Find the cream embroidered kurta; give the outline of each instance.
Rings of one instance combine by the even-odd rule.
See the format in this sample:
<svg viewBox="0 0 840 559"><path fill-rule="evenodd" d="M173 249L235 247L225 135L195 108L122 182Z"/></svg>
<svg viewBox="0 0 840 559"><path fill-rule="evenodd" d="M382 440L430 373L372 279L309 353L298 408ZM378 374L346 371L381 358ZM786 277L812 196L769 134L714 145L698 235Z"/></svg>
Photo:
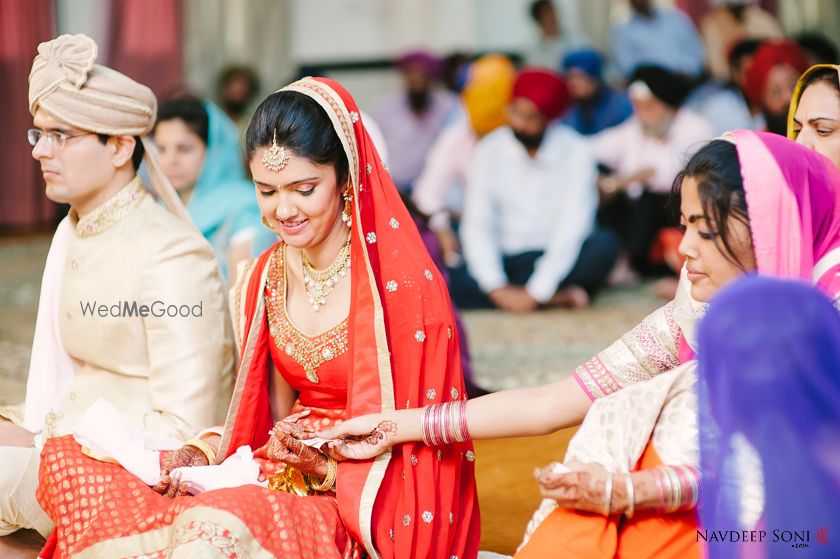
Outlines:
<svg viewBox="0 0 840 559"><path fill-rule="evenodd" d="M186 440L205 427L220 423L229 402L234 361L232 334L221 276L210 246L195 229L157 204L136 178L111 199L78 221L70 216L74 229L61 278L59 327L61 343L73 362L73 378L53 411L47 414L43 432L47 437L69 434L85 410L100 397L109 400L120 410L127 421L139 429ZM35 501L40 449L0 446L0 537L21 528L34 528L46 537L53 525ZM0 415L23 425L22 406L3 406ZM168 305L185 306L199 316L167 316ZM135 304L148 306L148 316L128 315L124 309ZM56 386L43 386L43 390L59 390Z"/></svg>
<svg viewBox="0 0 840 559"><path fill-rule="evenodd" d="M222 280L210 246L198 232L157 204L136 178L113 198L75 223L75 235L70 244L62 282L60 300L60 335L63 346L74 362L75 375L56 412L47 416L46 435L67 434L84 411L99 397L110 400L136 428L185 440L201 429L222 421L229 400L234 360L232 335ZM143 304L149 307L147 317L125 313L136 301L138 312ZM169 305L188 306L188 316L180 316L183 308L168 317Z"/></svg>

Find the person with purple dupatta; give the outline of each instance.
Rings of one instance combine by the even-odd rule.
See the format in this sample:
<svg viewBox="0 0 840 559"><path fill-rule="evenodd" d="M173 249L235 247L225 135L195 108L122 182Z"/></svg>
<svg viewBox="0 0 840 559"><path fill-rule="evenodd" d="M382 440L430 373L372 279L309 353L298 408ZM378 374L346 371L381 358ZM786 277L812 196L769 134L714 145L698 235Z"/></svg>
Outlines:
<svg viewBox="0 0 840 559"><path fill-rule="evenodd" d="M700 352L698 389L700 398L701 462L704 475L701 506L702 536L707 540L708 557L715 559L758 557L771 559L792 557L796 544L807 544L802 556L826 559L840 557L840 541L835 530L840 514L840 346L840 313L823 294L804 283L764 278L744 278L722 292L712 304L698 331ZM737 449L745 441L752 446L759 460L758 476L762 490L757 496L744 491L742 485L729 482L742 476ZM711 532L757 531L759 541L747 543L714 540ZM764 503L758 522L749 512L756 498Z"/></svg>

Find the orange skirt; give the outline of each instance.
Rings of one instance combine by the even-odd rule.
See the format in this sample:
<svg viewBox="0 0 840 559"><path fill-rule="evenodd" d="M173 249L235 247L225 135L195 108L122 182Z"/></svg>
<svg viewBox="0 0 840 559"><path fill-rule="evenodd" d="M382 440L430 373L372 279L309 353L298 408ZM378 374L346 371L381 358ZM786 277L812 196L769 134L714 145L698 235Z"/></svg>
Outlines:
<svg viewBox="0 0 840 559"><path fill-rule="evenodd" d="M302 497L253 485L210 491L195 496L163 497L119 465L99 461L85 455L72 436L48 439L42 454L38 501L57 526L40 557L53 558L121 558L210 557L268 559L275 557L291 557L311 559L359 559L365 555L363 548L351 537L342 521L334 494L325 494Z"/></svg>
<svg viewBox="0 0 840 559"><path fill-rule="evenodd" d="M557 508L536 529L526 545L516 553L515 559L543 559L549 557L562 557L572 559L602 559L607 558L628 559L701 559L701 546L696 540L697 520L696 511L687 511L670 514L638 513L630 520L615 515L610 517L582 512L573 509ZM650 441L634 471L650 469L664 465Z"/></svg>

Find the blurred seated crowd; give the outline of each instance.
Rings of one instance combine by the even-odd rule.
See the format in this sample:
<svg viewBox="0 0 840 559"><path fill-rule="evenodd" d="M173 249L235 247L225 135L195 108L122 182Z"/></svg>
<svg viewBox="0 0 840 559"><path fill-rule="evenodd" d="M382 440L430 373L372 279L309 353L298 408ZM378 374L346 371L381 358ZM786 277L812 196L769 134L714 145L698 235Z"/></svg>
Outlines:
<svg viewBox="0 0 840 559"><path fill-rule="evenodd" d="M785 135L788 109L798 77L812 64L837 62L838 54L833 41L814 33L786 39L776 18L749 0L722 0L703 17L699 28L678 8L655 7L650 0L632 0L630 20L612 29L610 53L596 50L574 22L562 22L558 8L548 0L533 1L530 12L539 36L532 49L519 58L493 53L473 56L451 55L443 60L426 51L412 51L397 59L404 89L386 95L371 113L388 147L390 173L425 225L435 233L449 274L452 300L460 308L495 308L519 313L556 305L574 308L585 307L600 287L653 279L653 289L664 298L672 298L682 260L676 251L681 237L668 201L674 179L689 158L701 145L731 129L748 129Z"/></svg>
<svg viewBox="0 0 840 559"><path fill-rule="evenodd" d="M442 58L422 49L407 52L394 61L403 87L381 95L363 120L428 245L449 275L450 294L456 306L523 312L554 306L584 308L600 288L651 280L653 290L667 300L673 297L682 260L677 251L681 236L669 197L676 174L703 143L729 130L748 129L785 135L788 109L797 79L810 65L836 62L839 53L831 40L814 32L786 38L777 19L751 0L720 0L696 24L680 9L655 6L651 0L630 0L631 18L611 29L609 53L596 49L576 21L565 20L551 0L536 0L528 7L537 38L524 53L452 53ZM257 74L246 66L230 66L220 73L217 91L218 105L182 92L163 101L154 135L165 171L217 254L223 274L233 283L237 262L260 254L275 238L260 223L237 143L247 123L261 85Z"/></svg>

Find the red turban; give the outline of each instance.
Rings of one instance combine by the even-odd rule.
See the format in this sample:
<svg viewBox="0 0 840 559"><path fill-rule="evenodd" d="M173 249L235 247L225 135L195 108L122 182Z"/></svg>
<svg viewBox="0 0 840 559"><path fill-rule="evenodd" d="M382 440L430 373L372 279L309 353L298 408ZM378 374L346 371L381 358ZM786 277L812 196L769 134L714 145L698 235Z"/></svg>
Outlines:
<svg viewBox="0 0 840 559"><path fill-rule="evenodd" d="M568 109L570 98L567 86L563 78L555 72L545 69L526 69L519 72L513 87L512 98L525 98L533 102L544 117L550 121L562 115Z"/></svg>
<svg viewBox="0 0 840 559"><path fill-rule="evenodd" d="M768 76L772 68L778 65L788 65L801 74L807 69L809 65L806 55L797 44L790 41L783 40L766 43L759 47L744 74L743 82L741 85L746 97L750 103L757 106L761 104Z"/></svg>

